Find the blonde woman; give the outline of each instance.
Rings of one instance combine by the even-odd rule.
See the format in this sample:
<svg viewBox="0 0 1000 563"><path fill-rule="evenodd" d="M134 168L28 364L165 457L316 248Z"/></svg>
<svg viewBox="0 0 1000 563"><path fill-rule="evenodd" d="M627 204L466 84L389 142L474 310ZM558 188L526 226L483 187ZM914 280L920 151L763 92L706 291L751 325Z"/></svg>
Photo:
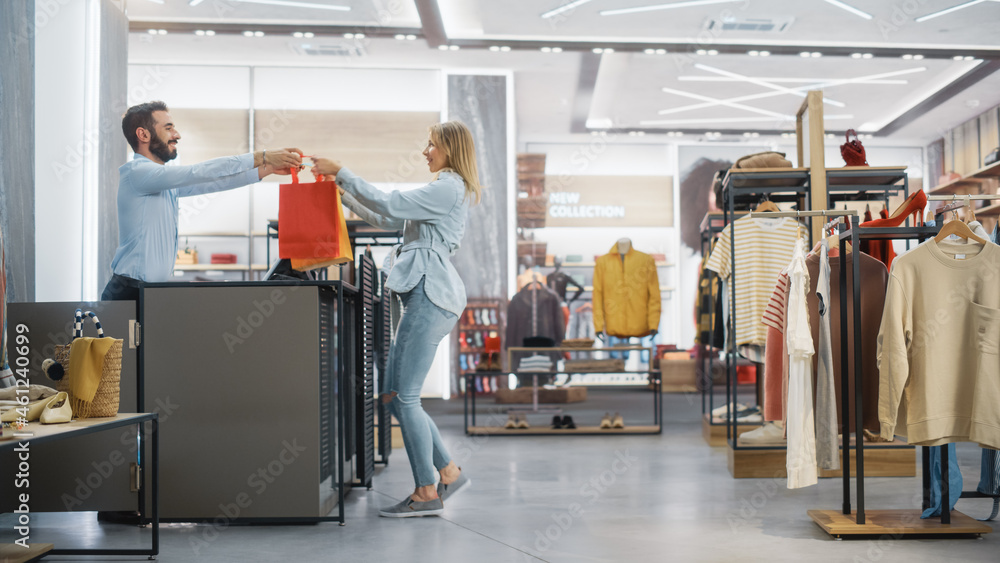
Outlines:
<svg viewBox="0 0 1000 563"><path fill-rule="evenodd" d="M343 192L343 204L375 227L404 230L403 243L398 249L386 286L402 298L403 312L388 356L387 385L381 392L382 401L389 402L400 424L415 483L414 493L398 504L379 511L380 517L402 517L441 515L444 501L471 483L451 460L435 424L421 406L420 392L440 341L451 332L466 305L465 286L448 258L458 249L464 233L468 207L482 198L473 141L469 128L457 120L431 126L427 147L423 152L431 172L438 175L430 184L415 190L386 192L378 189L332 160L313 158L315 173L336 177L336 182ZM440 474L440 481L435 488L435 468Z"/></svg>

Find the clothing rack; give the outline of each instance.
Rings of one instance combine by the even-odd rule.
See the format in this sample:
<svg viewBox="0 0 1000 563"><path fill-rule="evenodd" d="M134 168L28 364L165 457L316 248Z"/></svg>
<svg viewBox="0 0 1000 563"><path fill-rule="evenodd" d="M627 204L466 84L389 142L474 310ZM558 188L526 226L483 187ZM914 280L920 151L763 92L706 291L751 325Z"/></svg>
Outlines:
<svg viewBox="0 0 1000 563"><path fill-rule="evenodd" d="M851 520L850 461L850 438L848 365L850 360L848 341L847 270L847 243L858 249L860 240L925 240L936 235L940 227L915 226L911 227L860 227L858 217L851 217L851 229L839 235L840 257L840 313L842 388L842 411L843 501L842 516L833 511L809 510L809 514L826 532L838 537L845 535L914 534L928 535L943 534L976 534L987 533L993 530L961 514L961 522L953 524L950 503L948 467L949 457L947 445L941 446L941 487L942 509L940 524L920 518L908 511L872 511L872 521L868 522L864 496L865 478L864 467L863 396L862 384L863 376L862 355L861 318L860 254L852 251L852 276L854 336L855 433L856 497L856 516ZM923 458L923 510L930 506L930 484L929 451L925 446Z"/></svg>

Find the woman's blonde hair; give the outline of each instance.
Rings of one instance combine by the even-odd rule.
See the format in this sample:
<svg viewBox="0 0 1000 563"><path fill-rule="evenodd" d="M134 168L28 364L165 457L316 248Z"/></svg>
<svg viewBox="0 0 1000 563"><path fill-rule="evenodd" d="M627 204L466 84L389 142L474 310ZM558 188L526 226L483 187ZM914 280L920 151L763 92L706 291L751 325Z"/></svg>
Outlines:
<svg viewBox="0 0 1000 563"><path fill-rule="evenodd" d="M429 129L432 142L443 151L447 158L447 166L455 171L463 178L466 188L466 197L471 197L477 205L481 200L482 194L482 186L480 185L473 137L466 125L459 121L449 121L431 126Z"/></svg>

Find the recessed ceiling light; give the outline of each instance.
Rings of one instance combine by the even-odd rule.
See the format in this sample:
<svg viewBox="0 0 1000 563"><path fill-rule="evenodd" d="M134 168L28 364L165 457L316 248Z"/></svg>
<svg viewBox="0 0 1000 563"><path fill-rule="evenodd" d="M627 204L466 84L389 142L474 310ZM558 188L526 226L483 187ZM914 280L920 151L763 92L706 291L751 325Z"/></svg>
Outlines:
<svg viewBox="0 0 1000 563"><path fill-rule="evenodd" d="M499 52L500 49L499 46L490 46L489 49L489 51L494 52Z"/></svg>
<svg viewBox="0 0 1000 563"><path fill-rule="evenodd" d="M314 33L312 32L306 32L303 34L305 38L312 38L314 37Z"/></svg>
<svg viewBox="0 0 1000 563"><path fill-rule="evenodd" d="M414 40L416 39L416 35L410 34L406 35L406 37L407 40Z"/></svg>
<svg viewBox="0 0 1000 563"><path fill-rule="evenodd" d="M643 52L648 55L654 55L655 53L655 49L644 49L644 51Z"/></svg>
<svg viewBox="0 0 1000 563"><path fill-rule="evenodd" d="M971 56L966 56L965 55L964 60L969 61L971 61L975 59L975 57ZM165 32L165 30L161 30L161 32Z"/></svg>
<svg viewBox="0 0 1000 563"><path fill-rule="evenodd" d="M903 54L901 58L905 60L911 60L913 59L913 55L911 54Z"/></svg>
<svg viewBox="0 0 1000 563"><path fill-rule="evenodd" d="M302 38L304 37L304 33L302 32L294 32L293 35L293 37L298 38Z"/></svg>
<svg viewBox="0 0 1000 563"><path fill-rule="evenodd" d="M863 55L860 53L853 53L849 56L853 59L861 59Z"/></svg>
<svg viewBox="0 0 1000 563"><path fill-rule="evenodd" d="M447 48L452 51L456 51L460 49L460 46L458 45L451 45Z"/></svg>
<svg viewBox="0 0 1000 563"><path fill-rule="evenodd" d="M365 34L361 33L356 33L355 35L355 39L363 39L365 38Z"/></svg>
<svg viewBox="0 0 1000 563"><path fill-rule="evenodd" d="M604 52L605 51L601 48L594 48L593 47L592 52L596 54L600 54Z"/></svg>
<svg viewBox="0 0 1000 563"><path fill-rule="evenodd" d="M246 37L253 37L254 34L253 31L245 31L241 33L243 34L242 35Z"/></svg>
<svg viewBox="0 0 1000 563"><path fill-rule="evenodd" d="M809 55L813 58L817 58L822 57L822 53L820 52L813 52ZM864 58L871 58L869 54L867 54L862 57Z"/></svg>
<svg viewBox="0 0 1000 563"><path fill-rule="evenodd" d="M744 132L743 135L744 138L749 138L751 137L751 133L749 132Z"/></svg>
<svg viewBox="0 0 1000 563"><path fill-rule="evenodd" d="M916 54L912 56L914 60L921 60L925 57L921 54Z"/></svg>
<svg viewBox="0 0 1000 563"><path fill-rule="evenodd" d="M709 56L713 56L718 55L718 51L713 49L712 50L708 50L707 53Z"/></svg>
<svg viewBox="0 0 1000 563"><path fill-rule="evenodd" d="M826 138L835 138L835 135L831 133L827 133L829 134L826 134Z"/></svg>
<svg viewBox="0 0 1000 563"><path fill-rule="evenodd" d="M448 50L448 46L446 45L440 45L439 44L438 49L444 51Z"/></svg>
<svg viewBox="0 0 1000 563"><path fill-rule="evenodd" d="M255 31L254 33L254 37L262 37L266 34L262 31Z"/></svg>
<svg viewBox="0 0 1000 563"><path fill-rule="evenodd" d="M604 51L604 53L613 53L614 51L614 49L612 48L605 48Z"/></svg>
<svg viewBox="0 0 1000 563"><path fill-rule="evenodd" d="M599 132L595 130L592 130L591 133L592 136L596 136L599 135Z"/></svg>
<svg viewBox="0 0 1000 563"><path fill-rule="evenodd" d="M655 51L657 55L662 55L667 53L667 50L665 49L656 49Z"/></svg>
<svg viewBox="0 0 1000 563"><path fill-rule="evenodd" d="M564 50L560 47L553 47L552 50L553 53L560 53Z"/></svg>
<svg viewBox="0 0 1000 563"><path fill-rule="evenodd" d="M352 39L356 36L352 33L344 33L343 36L344 38L348 39Z"/></svg>
<svg viewBox="0 0 1000 563"><path fill-rule="evenodd" d="M164 29L160 29L156 31L158 35L165 35L169 32L168 31Z"/></svg>
<svg viewBox="0 0 1000 563"><path fill-rule="evenodd" d="M541 52L546 53L552 52L552 48L548 47L542 47L540 48Z"/></svg>
<svg viewBox="0 0 1000 563"><path fill-rule="evenodd" d="M540 15L541 19L546 19L567 11L571 10L579 6L589 2L592 0L573 0L554 9L546 12Z"/></svg>
<svg viewBox="0 0 1000 563"><path fill-rule="evenodd" d="M198 36L203 36L205 35L205 31L203 30L195 30L194 33Z"/></svg>
<svg viewBox="0 0 1000 563"><path fill-rule="evenodd" d="M871 53L864 53L862 56L863 59L872 59L874 55ZM817 56L816 52L815 54L814 52L813 56Z"/></svg>
<svg viewBox="0 0 1000 563"><path fill-rule="evenodd" d="M217 33L213 30L206 30L205 33L206 36L213 36Z"/></svg>
<svg viewBox="0 0 1000 563"><path fill-rule="evenodd" d="M806 58L810 57L810 53L808 52L801 52L799 53L800 57Z"/></svg>
<svg viewBox="0 0 1000 563"><path fill-rule="evenodd" d="M752 50L747 53L750 56L759 56L759 51L753 50Z"/></svg>
<svg viewBox="0 0 1000 563"><path fill-rule="evenodd" d="M959 61L963 60L963 56L959 55L957 55L953 57L953 60Z"/></svg>
<svg viewBox="0 0 1000 563"><path fill-rule="evenodd" d="M770 56L772 54L768 51L760 51L759 54L759 56L764 57Z"/></svg>
<svg viewBox="0 0 1000 563"><path fill-rule="evenodd" d="M511 49L511 47L507 46L501 46L500 49L501 52L509 52Z"/></svg>
<svg viewBox="0 0 1000 563"><path fill-rule="evenodd" d="M643 136L645 135L645 131L641 131L641 130L637 132L638 137L639 136Z"/></svg>
<svg viewBox="0 0 1000 563"><path fill-rule="evenodd" d="M703 56L707 54L707 51L703 49L699 49L695 51L697 55Z"/></svg>
<svg viewBox="0 0 1000 563"><path fill-rule="evenodd" d="M628 134L630 136L635 136L637 135L637 131L629 131Z"/></svg>
<svg viewBox="0 0 1000 563"><path fill-rule="evenodd" d="M406 38L407 37L403 34L397 34L393 37L397 40L405 40Z"/></svg>

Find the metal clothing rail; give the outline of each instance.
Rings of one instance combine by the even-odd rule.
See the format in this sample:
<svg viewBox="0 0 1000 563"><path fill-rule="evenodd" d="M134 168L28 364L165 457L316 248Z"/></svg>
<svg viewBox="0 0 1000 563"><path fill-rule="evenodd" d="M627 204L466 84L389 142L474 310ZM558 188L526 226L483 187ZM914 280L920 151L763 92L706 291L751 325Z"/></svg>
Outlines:
<svg viewBox="0 0 1000 563"><path fill-rule="evenodd" d="M853 317L854 335L853 360L854 364L855 442L857 525L864 525L866 521L865 511L864 484L863 387L862 341L861 332L861 300L860 257L858 252L847 253L846 242L858 249L860 240L924 240L937 234L939 227L902 227L870 228L860 227L856 216L851 219L851 229L840 234L840 308L841 368L842 416L843 494L843 514L851 515L850 482L850 444L849 387L848 366L851 360L848 343L847 256L851 256L852 264ZM941 492L943 503L941 522L948 525L951 520L951 514L947 508L949 496L948 451L946 445L941 447ZM925 509L929 507L929 464L924 463L923 468L924 498L923 503Z"/></svg>
<svg viewBox="0 0 1000 563"><path fill-rule="evenodd" d="M818 216L827 217L850 217L859 215L856 210L811 210L807 211L759 212L750 212L749 217L772 217L776 218L787 217L814 217Z"/></svg>

